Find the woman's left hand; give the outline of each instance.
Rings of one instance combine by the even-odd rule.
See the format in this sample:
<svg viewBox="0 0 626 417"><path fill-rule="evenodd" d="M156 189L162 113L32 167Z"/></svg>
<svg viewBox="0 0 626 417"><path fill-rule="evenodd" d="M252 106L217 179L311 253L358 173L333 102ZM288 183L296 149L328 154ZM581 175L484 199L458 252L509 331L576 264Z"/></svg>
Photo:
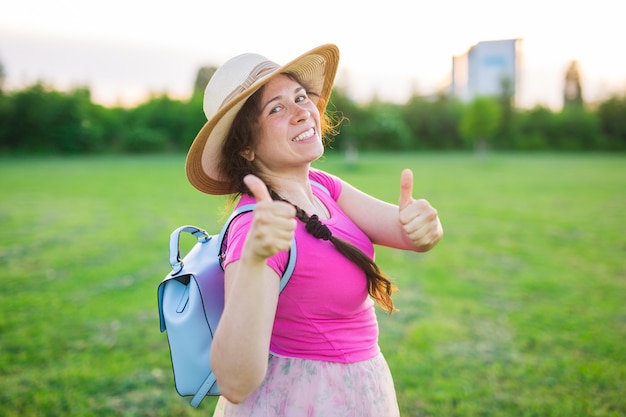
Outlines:
<svg viewBox="0 0 626 417"><path fill-rule="evenodd" d="M406 169L402 172L401 179L401 187L399 205L399 219L406 236L418 251L424 252L433 248L441 239L443 235L443 230L439 219L437 210L431 206L427 200L423 199L415 199L412 197L413 187L413 174L410 169Z"/></svg>

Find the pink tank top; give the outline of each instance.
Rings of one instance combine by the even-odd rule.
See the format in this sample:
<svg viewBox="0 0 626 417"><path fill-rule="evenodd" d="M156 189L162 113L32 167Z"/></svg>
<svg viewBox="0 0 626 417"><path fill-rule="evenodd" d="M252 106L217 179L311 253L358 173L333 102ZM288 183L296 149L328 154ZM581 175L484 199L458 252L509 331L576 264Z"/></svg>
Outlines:
<svg viewBox="0 0 626 417"><path fill-rule="evenodd" d="M280 295L269 349L274 355L348 363L370 359L380 352L378 344L378 328L373 301L368 294L365 274L360 268L340 254L331 242L315 238L306 231L303 222L298 222L295 236L297 244L297 258L295 270L288 284ZM341 192L341 181L336 177L318 170L311 169L309 178L325 186L329 193L313 185L313 193L327 206L332 218L323 221L334 235L350 242L370 257L374 257L374 249L370 240L342 211L336 201ZM224 265L239 259L244 241L252 220L252 213L247 213L238 217L230 227ZM267 264L281 276L289 257L285 250L267 259ZM254 198L243 195L237 206L255 202Z"/></svg>

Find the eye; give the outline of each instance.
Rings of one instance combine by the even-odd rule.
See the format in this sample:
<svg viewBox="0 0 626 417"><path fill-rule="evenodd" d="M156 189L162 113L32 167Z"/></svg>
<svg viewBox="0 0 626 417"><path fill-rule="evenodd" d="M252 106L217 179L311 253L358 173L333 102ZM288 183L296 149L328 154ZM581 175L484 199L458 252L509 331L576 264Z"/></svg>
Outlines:
<svg viewBox="0 0 626 417"><path fill-rule="evenodd" d="M282 107L281 105L277 105L269 109L269 114L274 114L278 112L282 109Z"/></svg>
<svg viewBox="0 0 626 417"><path fill-rule="evenodd" d="M300 94L295 98L295 102L298 103L302 102L308 99L308 96L305 94Z"/></svg>

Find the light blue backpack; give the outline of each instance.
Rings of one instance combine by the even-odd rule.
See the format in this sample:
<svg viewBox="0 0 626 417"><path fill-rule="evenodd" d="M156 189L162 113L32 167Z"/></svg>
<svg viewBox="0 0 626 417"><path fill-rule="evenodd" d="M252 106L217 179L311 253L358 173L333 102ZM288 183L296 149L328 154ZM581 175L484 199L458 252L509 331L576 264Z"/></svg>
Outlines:
<svg viewBox="0 0 626 417"><path fill-rule="evenodd" d="M253 210L255 204L249 204L241 207L234 211L223 226L219 235L209 235L206 231L194 226L181 226L172 232L169 244L171 271L158 286L158 303L161 333L166 331L169 345L176 389L180 396L192 396L191 405L197 408L206 395L220 395L216 380L210 366L210 357L213 335L222 313L224 305L224 272L221 262L225 235L231 223L238 215ZM199 240L181 261L179 246L180 237L183 232L192 234ZM280 291L284 288L295 268L296 254L295 238L291 246L288 263L280 284Z"/></svg>

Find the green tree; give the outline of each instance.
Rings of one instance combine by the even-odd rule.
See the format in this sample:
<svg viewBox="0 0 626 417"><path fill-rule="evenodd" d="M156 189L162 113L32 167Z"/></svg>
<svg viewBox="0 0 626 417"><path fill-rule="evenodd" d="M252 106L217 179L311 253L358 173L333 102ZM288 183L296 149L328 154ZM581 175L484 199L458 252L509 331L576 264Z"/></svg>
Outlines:
<svg viewBox="0 0 626 417"><path fill-rule="evenodd" d="M169 151L187 149L206 120L198 96L189 102L172 99L166 95L152 96L148 101L130 110L128 117L128 128L124 148L137 152Z"/></svg>
<svg viewBox="0 0 626 417"><path fill-rule="evenodd" d="M597 111L601 132L607 140L607 148L611 150L626 150L626 95L619 96L614 94L607 100L601 103L598 107Z"/></svg>
<svg viewBox="0 0 626 417"><path fill-rule="evenodd" d="M209 81L217 69L217 67L211 66L203 66L198 70L194 84L193 93L194 96L197 95L203 96L204 92Z"/></svg>
<svg viewBox="0 0 626 417"><path fill-rule="evenodd" d="M366 106L365 110L368 116L365 120L361 121L362 125L359 128L359 141L365 149L380 150L400 150L411 149L413 140L411 131L405 122L402 116L402 106L395 104L382 102L375 100Z"/></svg>
<svg viewBox="0 0 626 417"><path fill-rule="evenodd" d="M404 120L411 133L412 139L412 148L427 149L458 149L463 147L463 143L458 131L458 127L462 110L462 105L457 99L452 99L445 94L439 94L435 99L428 97L412 96L402 108L401 113Z"/></svg>
<svg viewBox="0 0 626 417"><path fill-rule="evenodd" d="M99 123L95 120L93 111L96 106L92 103L90 90L86 87L78 87L67 93L51 92L47 94L46 106L48 117L47 138L54 152L65 153L91 153L101 150L103 138L100 134Z"/></svg>
<svg viewBox="0 0 626 417"><path fill-rule="evenodd" d="M6 75L4 66L2 62L0 60L0 94L2 94L5 80Z"/></svg>
<svg viewBox="0 0 626 417"><path fill-rule="evenodd" d="M583 108L583 97L580 72L577 61L573 60L570 64L566 72L565 77L563 95L563 109L578 108Z"/></svg>
<svg viewBox="0 0 626 417"><path fill-rule="evenodd" d="M529 110L521 111L518 115L518 125L517 123L518 135L514 139L513 145L514 149L525 150L545 150L549 149L551 145L549 139L555 135L556 131L555 115L548 107L538 105Z"/></svg>
<svg viewBox="0 0 626 417"><path fill-rule="evenodd" d="M5 105L5 117L7 122L3 124L3 147L8 150L24 150L28 149L33 150L37 145L38 137L45 137L45 128L43 125L41 117L37 117L37 114L43 114L42 100L45 91L45 87L42 83L37 83L21 91L13 93Z"/></svg>
<svg viewBox="0 0 626 417"><path fill-rule="evenodd" d="M67 92L59 92L40 82L31 86L2 97L0 101L0 118L2 125L0 132L0 146L3 150L33 153L82 153L100 151L104 145L104 133L99 116L99 107L92 103L89 88L79 87Z"/></svg>
<svg viewBox="0 0 626 417"><path fill-rule="evenodd" d="M496 99L489 97L477 97L468 105L464 109L459 126L459 131L461 135L468 143L473 144L478 152L484 153L488 147L488 143L498 128L501 116L501 110Z"/></svg>
<svg viewBox="0 0 626 417"><path fill-rule="evenodd" d="M562 111L554 115L555 119L556 127L554 136L552 138L553 149L575 151L599 149L605 148L605 142L601 132L599 120L595 112L586 111L581 107L571 106L562 109Z"/></svg>
<svg viewBox="0 0 626 417"><path fill-rule="evenodd" d="M334 113L334 118L338 120L341 119L341 124L338 128L338 133L334 138L327 148L330 152L340 150L346 152L355 148L363 148L362 138L362 128L363 124L367 118L366 112L340 87L336 86L333 90L327 112Z"/></svg>
<svg viewBox="0 0 626 417"><path fill-rule="evenodd" d="M501 88L498 100L501 115L498 128L494 135L494 146L500 148L512 148L516 138L517 133L516 122L516 114L514 106L514 86L512 80L506 77L501 80Z"/></svg>

